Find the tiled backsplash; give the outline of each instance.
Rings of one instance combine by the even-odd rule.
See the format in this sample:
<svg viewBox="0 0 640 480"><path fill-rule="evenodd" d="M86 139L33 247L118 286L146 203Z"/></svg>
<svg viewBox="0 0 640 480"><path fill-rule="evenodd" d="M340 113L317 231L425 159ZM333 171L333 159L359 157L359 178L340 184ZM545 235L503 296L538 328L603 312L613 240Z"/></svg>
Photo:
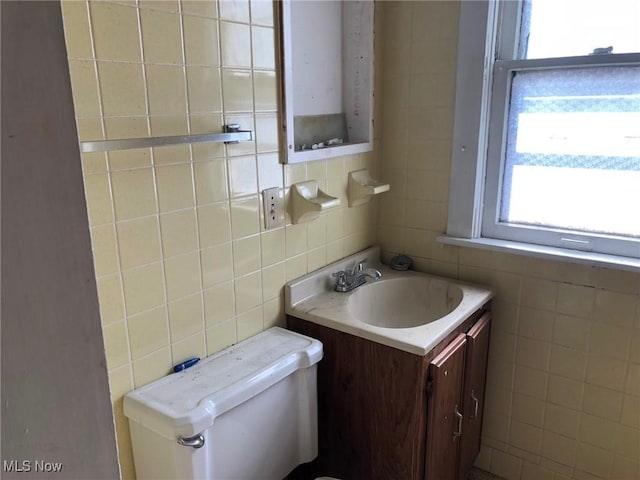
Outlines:
<svg viewBox="0 0 640 480"><path fill-rule="evenodd" d="M631 273L437 244L435 238L443 233L446 225L452 134L459 2L408 1L382 3L381 53L376 56L382 63L383 119L381 178L391 184L391 192L381 197L378 236L384 251L411 254L421 270L493 286L496 290L482 449L477 465L509 480L611 479L631 480L640 478L640 275Z"/></svg>
<svg viewBox="0 0 640 480"><path fill-rule="evenodd" d="M376 203L346 209L347 172L373 166L373 153L289 166L279 163L274 7L270 1L94 1L69 0L62 3L77 122L81 141L220 132L224 123L235 123L255 132L255 140L233 145L203 144L82 154L82 160L107 358L123 479L135 478L127 422L122 413L122 397L127 391L167 374L171 365L193 356L203 357L269 327L284 322L283 287L286 282L375 243ZM309 179L318 180L321 188L342 200L342 206L323 215L316 222L263 230L260 190L276 186L286 193L290 184Z"/></svg>

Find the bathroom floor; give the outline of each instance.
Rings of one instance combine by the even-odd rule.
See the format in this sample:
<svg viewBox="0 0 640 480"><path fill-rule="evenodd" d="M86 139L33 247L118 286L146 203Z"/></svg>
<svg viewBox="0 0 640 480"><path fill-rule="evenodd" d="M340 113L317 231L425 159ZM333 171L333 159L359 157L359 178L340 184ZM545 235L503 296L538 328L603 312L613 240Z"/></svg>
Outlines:
<svg viewBox="0 0 640 480"><path fill-rule="evenodd" d="M467 480L505 480L501 478L503 477L499 477L483 470L477 469L478 468L473 468L468 475Z"/></svg>

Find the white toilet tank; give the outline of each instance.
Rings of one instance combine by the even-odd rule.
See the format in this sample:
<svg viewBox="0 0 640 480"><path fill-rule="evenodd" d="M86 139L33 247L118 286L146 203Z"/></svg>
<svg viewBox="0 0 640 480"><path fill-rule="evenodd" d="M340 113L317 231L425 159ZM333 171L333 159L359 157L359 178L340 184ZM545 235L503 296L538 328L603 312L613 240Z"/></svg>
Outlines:
<svg viewBox="0 0 640 480"><path fill-rule="evenodd" d="M211 356L185 371L169 375L127 394L124 400L124 413L129 419L137 479L281 480L299 464L309 462L317 456L317 405L316 364L322 357L322 344L317 340L280 328L274 327L225 350ZM195 445L191 446L180 445L178 441Z"/></svg>

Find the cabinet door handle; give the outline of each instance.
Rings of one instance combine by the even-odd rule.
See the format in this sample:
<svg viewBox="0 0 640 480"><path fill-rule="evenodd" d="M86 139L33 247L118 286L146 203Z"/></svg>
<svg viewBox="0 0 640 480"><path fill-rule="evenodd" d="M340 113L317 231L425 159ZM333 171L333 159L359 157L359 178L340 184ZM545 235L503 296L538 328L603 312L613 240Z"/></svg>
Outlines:
<svg viewBox="0 0 640 480"><path fill-rule="evenodd" d="M474 407L474 415L471 417L470 418L477 421L478 417L479 402L478 398L475 397L475 393L473 389L471 392L471 397L475 404Z"/></svg>
<svg viewBox="0 0 640 480"><path fill-rule="evenodd" d="M463 414L459 412L458 407L456 404L454 413L458 420L458 430L453 433L453 437L460 437L462 434L462 426L463 418L464 418Z"/></svg>

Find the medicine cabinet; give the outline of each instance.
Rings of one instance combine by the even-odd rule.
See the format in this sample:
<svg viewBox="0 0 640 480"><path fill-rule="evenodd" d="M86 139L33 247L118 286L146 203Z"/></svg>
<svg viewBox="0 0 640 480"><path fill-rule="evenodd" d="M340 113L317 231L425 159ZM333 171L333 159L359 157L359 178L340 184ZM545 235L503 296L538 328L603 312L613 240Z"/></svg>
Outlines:
<svg viewBox="0 0 640 480"><path fill-rule="evenodd" d="M283 0L279 5L282 80L282 142L286 147L286 163L298 163L369 151L373 150L373 80L374 0L345 0L337 1L315 0Z"/></svg>

